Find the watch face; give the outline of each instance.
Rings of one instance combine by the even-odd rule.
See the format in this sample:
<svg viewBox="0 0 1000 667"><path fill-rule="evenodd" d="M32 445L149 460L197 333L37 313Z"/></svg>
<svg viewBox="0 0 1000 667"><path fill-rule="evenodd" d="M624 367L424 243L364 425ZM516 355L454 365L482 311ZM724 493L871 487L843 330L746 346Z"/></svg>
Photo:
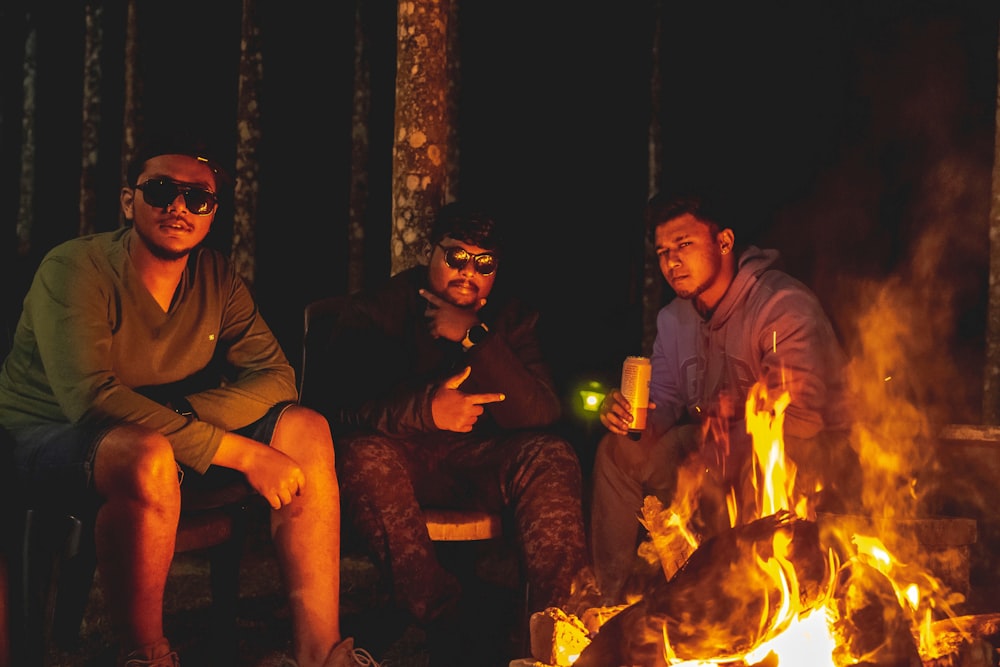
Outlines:
<svg viewBox="0 0 1000 667"><path fill-rule="evenodd" d="M477 344L481 342L486 337L487 329L482 325L478 325L471 328L468 332L468 338L472 343Z"/></svg>

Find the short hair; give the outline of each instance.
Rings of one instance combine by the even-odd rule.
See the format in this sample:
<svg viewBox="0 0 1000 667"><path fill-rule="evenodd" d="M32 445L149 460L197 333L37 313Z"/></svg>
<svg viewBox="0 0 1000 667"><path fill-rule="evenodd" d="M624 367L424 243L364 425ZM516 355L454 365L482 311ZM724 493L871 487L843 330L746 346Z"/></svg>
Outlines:
<svg viewBox="0 0 1000 667"><path fill-rule="evenodd" d="M430 242L435 245L444 238L448 237L498 253L502 251L503 241L495 215L484 208L463 202L451 202L440 209L434 219L430 233Z"/></svg>
<svg viewBox="0 0 1000 667"><path fill-rule="evenodd" d="M206 163L215 174L217 187L232 184L232 179L219 160L213 148L203 137L184 130L173 130L150 135L137 149L135 154L129 162L126 171L127 186L134 188L146 162L154 157L173 154L190 156Z"/></svg>
<svg viewBox="0 0 1000 667"><path fill-rule="evenodd" d="M700 221L709 225L713 234L725 228L732 228L732 218L725 199L708 189L700 189L684 187L659 192L648 201L646 209L646 225L649 238L655 242L655 231L658 226L685 214L690 214Z"/></svg>

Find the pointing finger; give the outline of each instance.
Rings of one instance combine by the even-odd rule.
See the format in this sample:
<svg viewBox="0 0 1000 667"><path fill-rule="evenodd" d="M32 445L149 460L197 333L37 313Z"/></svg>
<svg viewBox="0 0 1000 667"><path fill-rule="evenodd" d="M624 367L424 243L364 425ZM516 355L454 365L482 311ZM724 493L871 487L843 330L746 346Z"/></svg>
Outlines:
<svg viewBox="0 0 1000 667"><path fill-rule="evenodd" d="M501 393L486 393L482 394L478 394L472 395L473 403L478 404L483 404L501 402L505 400L505 394Z"/></svg>

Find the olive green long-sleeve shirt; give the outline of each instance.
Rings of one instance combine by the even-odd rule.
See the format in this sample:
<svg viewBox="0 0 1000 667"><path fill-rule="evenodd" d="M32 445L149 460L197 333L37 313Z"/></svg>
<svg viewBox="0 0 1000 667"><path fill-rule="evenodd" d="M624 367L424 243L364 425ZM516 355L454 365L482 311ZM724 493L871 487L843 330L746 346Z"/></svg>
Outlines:
<svg viewBox="0 0 1000 667"><path fill-rule="evenodd" d="M297 399L294 373L270 328L264 321L246 285L221 253L201 246L193 251L168 312L164 312L141 282L128 256L130 244L139 242L131 228L73 239L52 249L41 262L25 299L10 353L0 369L0 424L12 428L50 423L73 423L103 427L123 423L141 424L165 434L173 446L177 460L202 473L209 466L224 433L254 422L278 402ZM185 396L199 417L192 420L162 404Z"/></svg>

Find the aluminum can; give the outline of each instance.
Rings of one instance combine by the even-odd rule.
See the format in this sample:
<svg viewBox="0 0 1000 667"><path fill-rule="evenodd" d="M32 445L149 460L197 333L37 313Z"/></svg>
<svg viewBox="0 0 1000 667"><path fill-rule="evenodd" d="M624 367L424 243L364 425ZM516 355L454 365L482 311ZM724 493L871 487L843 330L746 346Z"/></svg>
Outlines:
<svg viewBox="0 0 1000 667"><path fill-rule="evenodd" d="M621 391L630 404L633 419L629 425L629 431L636 434L642 431L646 425L649 397L649 387L651 376L651 365L649 357L637 356L628 356L622 366Z"/></svg>

